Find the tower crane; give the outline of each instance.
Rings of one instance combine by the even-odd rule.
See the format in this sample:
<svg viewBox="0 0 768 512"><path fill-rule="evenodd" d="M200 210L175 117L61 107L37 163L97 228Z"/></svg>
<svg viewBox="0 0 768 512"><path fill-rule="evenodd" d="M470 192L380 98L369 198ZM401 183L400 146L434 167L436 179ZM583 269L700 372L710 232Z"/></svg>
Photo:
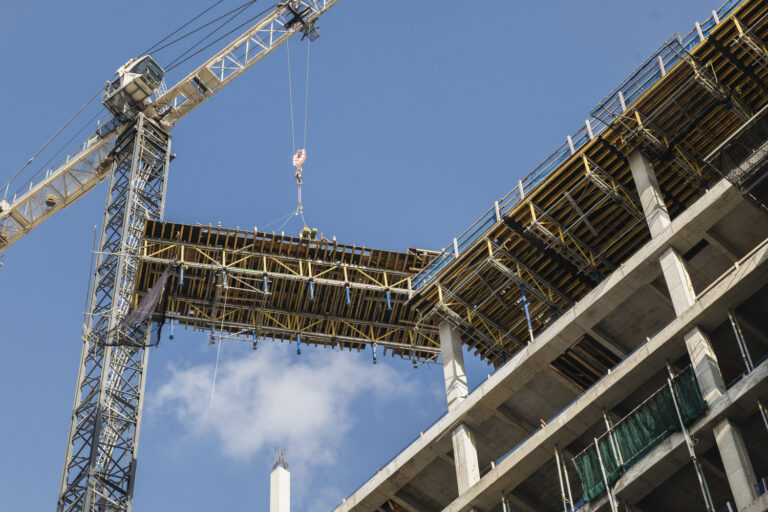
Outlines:
<svg viewBox="0 0 768 512"><path fill-rule="evenodd" d="M84 141L78 153L37 181L30 182L22 194L0 201L0 254L48 218L77 201L102 181L108 180L108 196L101 227L82 340L82 350L57 507L57 511L131 511L151 328L151 319L129 327L124 320L129 313L136 276L144 221L163 218L168 171L172 156L170 130L188 114L298 32L313 42L319 35L315 21L339 0L287 0L274 5L263 17L167 91L162 85L165 72L150 54L126 62L105 86L103 103L112 116Z"/></svg>

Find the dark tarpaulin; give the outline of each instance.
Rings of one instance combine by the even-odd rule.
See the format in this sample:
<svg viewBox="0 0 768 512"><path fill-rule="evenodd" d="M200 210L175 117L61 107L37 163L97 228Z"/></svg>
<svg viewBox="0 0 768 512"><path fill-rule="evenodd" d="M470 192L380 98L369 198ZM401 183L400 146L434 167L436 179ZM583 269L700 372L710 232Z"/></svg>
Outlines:
<svg viewBox="0 0 768 512"><path fill-rule="evenodd" d="M118 346L123 345L145 345L144 336L146 332L144 329L144 325L153 315L162 297L162 293L174 269L169 265L163 272L154 285L149 289L147 293L139 302L136 308L123 318L118 325L114 345ZM157 333L154 337L159 342L161 325L158 325Z"/></svg>
<svg viewBox="0 0 768 512"><path fill-rule="evenodd" d="M135 309L126 316L121 323L124 327L141 324L150 318L154 312L162 296L163 290L171 274L172 270L171 266L168 266L154 285L150 288L145 296L141 300Z"/></svg>

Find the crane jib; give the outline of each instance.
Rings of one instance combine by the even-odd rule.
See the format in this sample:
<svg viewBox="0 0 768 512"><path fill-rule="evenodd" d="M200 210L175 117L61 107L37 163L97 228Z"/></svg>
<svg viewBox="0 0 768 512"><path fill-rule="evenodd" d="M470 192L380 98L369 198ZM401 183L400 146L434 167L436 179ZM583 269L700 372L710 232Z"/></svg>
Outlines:
<svg viewBox="0 0 768 512"><path fill-rule="evenodd" d="M167 131L181 119L295 34L301 32L313 37L308 31L315 29L314 22L321 15L340 0L302 0L291 4L280 4L204 63L145 108L143 112L146 117L159 121ZM83 149L57 168L47 173L43 179L28 183L23 189L27 191L14 198L0 202L0 254L45 220L74 203L107 177L111 166L110 155L115 135L124 130L127 120L115 118L101 127L82 145Z"/></svg>

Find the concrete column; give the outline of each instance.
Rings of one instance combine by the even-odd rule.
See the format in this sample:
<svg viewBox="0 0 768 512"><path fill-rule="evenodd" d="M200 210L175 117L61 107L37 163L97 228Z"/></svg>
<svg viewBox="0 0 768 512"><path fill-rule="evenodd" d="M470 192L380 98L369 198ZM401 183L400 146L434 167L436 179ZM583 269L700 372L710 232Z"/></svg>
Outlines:
<svg viewBox="0 0 768 512"><path fill-rule="evenodd" d="M694 304L696 295L689 276L681 256L677 251L672 248L668 248L659 258L662 272L664 276L675 312L678 316L684 311Z"/></svg>
<svg viewBox="0 0 768 512"><path fill-rule="evenodd" d="M670 225L670 218L664 202L662 194L650 162L641 152L636 150L629 156L629 163L633 179L637 188L639 197L652 237L656 236L668 226Z"/></svg>
<svg viewBox="0 0 768 512"><path fill-rule="evenodd" d="M462 341L459 331L452 326L447 320L443 320L439 325L439 333L443 363L447 401L449 410L457 406L468 395L468 388L462 349Z"/></svg>
<svg viewBox="0 0 768 512"><path fill-rule="evenodd" d="M755 489L756 477L740 431L736 425L726 418L714 427L714 435L733 497L738 510L745 510L758 497Z"/></svg>
<svg viewBox="0 0 768 512"><path fill-rule="evenodd" d="M285 463L276 462L270 477L270 512L290 512L290 474Z"/></svg>
<svg viewBox="0 0 768 512"><path fill-rule="evenodd" d="M710 404L722 394L726 389L719 367L717 359L712 347L709 339L706 333L696 326L684 335L686 346L696 378L703 397Z"/></svg>
<svg viewBox="0 0 768 512"><path fill-rule="evenodd" d="M445 319L439 326L439 332L445 381L446 394L449 410L455 409L468 395L468 388L460 333ZM480 479L478 458L474 438L471 431L465 424L461 423L452 432L453 453L459 494L463 493Z"/></svg>
<svg viewBox="0 0 768 512"><path fill-rule="evenodd" d="M460 424L452 433L453 450L459 496L461 495L474 484L478 482L480 478L477 451L473 435L469 429L465 424Z"/></svg>
<svg viewBox="0 0 768 512"><path fill-rule="evenodd" d="M630 166L652 237L656 236L670 225L670 219L656 178L650 163L638 150L629 157ZM716 357L707 335L699 327L695 327L684 335L686 345L703 397L710 403L724 392L725 388ZM696 294L682 256L673 248L667 248L659 258L661 269L667 285L675 313L677 317L695 303Z"/></svg>

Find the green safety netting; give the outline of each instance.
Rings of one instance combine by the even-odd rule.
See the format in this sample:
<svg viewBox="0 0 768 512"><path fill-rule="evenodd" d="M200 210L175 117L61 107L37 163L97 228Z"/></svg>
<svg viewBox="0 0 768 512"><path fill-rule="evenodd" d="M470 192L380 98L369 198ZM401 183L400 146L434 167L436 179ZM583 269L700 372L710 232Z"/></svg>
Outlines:
<svg viewBox="0 0 768 512"><path fill-rule="evenodd" d="M613 485L625 471L650 451L673 432L681 429L669 387L665 386L640 405L631 413L617 423L611 431L598 439L599 457L594 445L582 452L572 460L582 484L584 502L591 501L605 491L605 486L600 461L603 465L609 485ZM684 424L688 425L701 416L707 409L707 404L703 399L696 383L693 372L688 368L679 374L673 381L674 392Z"/></svg>

